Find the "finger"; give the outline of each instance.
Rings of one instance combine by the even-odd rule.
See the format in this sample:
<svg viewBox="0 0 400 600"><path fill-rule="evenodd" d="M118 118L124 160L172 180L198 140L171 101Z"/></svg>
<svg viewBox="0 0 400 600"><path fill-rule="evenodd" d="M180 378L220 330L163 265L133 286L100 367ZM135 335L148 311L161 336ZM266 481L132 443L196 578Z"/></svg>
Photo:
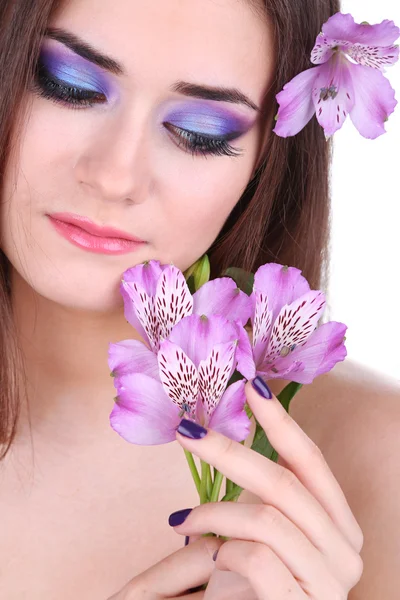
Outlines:
<svg viewBox="0 0 400 600"><path fill-rule="evenodd" d="M324 557L301 531L284 515L279 510L269 505L228 503L209 503L196 507L189 515L183 524L175 527L176 532L182 534L203 534L209 531L222 536L261 543L267 545L285 565L296 579L306 583L308 592L314 597L318 598L323 597L330 580L338 581L347 589L351 589L359 579L359 555L347 546L345 553L343 553L343 543L331 552L336 562L331 562Z"/></svg>
<svg viewBox="0 0 400 600"><path fill-rule="evenodd" d="M223 542L215 537L203 538L179 550L160 561L135 578L126 586L127 599L131 593L132 598L141 597L140 594L154 594L154 598L163 597L173 597L186 592L190 589L202 585L208 581L215 567L213 555ZM170 577L172 572L175 577Z"/></svg>
<svg viewBox="0 0 400 600"><path fill-rule="evenodd" d="M208 430L206 435L202 439L194 440L177 433L177 439L182 446L209 464L213 465L225 476L245 489L259 497L264 504L272 505L280 511L301 530L317 549L333 563L338 559L335 555L337 548L342 547L344 552L349 550L347 541L325 510L316 499L306 488L291 471L269 460L239 443L232 440L213 430Z"/></svg>
<svg viewBox="0 0 400 600"><path fill-rule="evenodd" d="M224 543L219 552L216 559L216 568L236 572L248 579L259 600L309 600L310 596L306 595L287 567L280 560L271 549L262 544L239 540L231 540ZM329 600L329 594L323 596L325 600Z"/></svg>
<svg viewBox="0 0 400 600"><path fill-rule="evenodd" d="M360 552L362 545L362 532L350 508L342 489L334 476L318 446L310 439L299 425L290 416L275 396L270 400L266 400L252 387L251 382L247 382L245 389L248 402L257 420L265 432L272 446L283 459L288 467L319 502L356 551Z"/></svg>

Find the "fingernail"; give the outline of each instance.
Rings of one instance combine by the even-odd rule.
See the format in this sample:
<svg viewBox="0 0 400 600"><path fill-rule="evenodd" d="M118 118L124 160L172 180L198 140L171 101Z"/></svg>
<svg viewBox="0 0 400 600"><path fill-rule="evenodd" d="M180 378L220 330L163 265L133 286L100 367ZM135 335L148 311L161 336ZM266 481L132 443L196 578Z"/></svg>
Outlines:
<svg viewBox="0 0 400 600"><path fill-rule="evenodd" d="M186 519L192 510L190 507L189 509L185 509L177 511L173 513L169 516L169 525L173 527L177 526L183 523Z"/></svg>
<svg viewBox="0 0 400 600"><path fill-rule="evenodd" d="M189 536L185 536L185 541L184 546L187 546L189 543L190 538Z"/></svg>
<svg viewBox="0 0 400 600"><path fill-rule="evenodd" d="M198 424L188 419L183 418L178 427L177 430L180 434L192 439L200 439L204 437L207 433L207 429L204 428Z"/></svg>
<svg viewBox="0 0 400 600"><path fill-rule="evenodd" d="M213 558L214 563L215 562L217 558L219 551L219 549L215 551L212 558Z"/></svg>
<svg viewBox="0 0 400 600"><path fill-rule="evenodd" d="M272 399L272 393L266 382L259 376L257 376L252 382L253 387L259 395L266 399Z"/></svg>

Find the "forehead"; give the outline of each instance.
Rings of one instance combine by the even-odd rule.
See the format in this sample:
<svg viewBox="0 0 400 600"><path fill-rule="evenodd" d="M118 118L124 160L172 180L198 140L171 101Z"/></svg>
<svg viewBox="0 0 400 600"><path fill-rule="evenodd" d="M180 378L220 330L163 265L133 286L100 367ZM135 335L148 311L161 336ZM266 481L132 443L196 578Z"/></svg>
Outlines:
<svg viewBox="0 0 400 600"><path fill-rule="evenodd" d="M68 29L95 47L123 64L130 85L147 86L156 90L169 86L177 79L212 85L243 88L257 104L261 102L272 76L274 56L271 28L267 20L261 18L247 0L68 0L52 20L51 25Z"/></svg>

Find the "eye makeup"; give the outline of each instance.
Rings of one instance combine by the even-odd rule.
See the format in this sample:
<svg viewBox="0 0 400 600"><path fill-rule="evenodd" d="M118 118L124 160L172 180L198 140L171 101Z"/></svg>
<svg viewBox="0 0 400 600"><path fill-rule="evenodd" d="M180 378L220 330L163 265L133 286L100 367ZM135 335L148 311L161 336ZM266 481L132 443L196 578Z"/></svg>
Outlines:
<svg viewBox="0 0 400 600"><path fill-rule="evenodd" d="M255 118L236 113L235 111L212 102L191 100L175 103L163 118L163 123L168 123L176 127L206 136L222 138L226 140L232 140L242 135L249 130L254 123Z"/></svg>
<svg viewBox="0 0 400 600"><path fill-rule="evenodd" d="M182 147L193 155L214 155L237 156L243 153L241 149L232 147L228 141L237 139L249 130L254 124L258 115L250 117L238 109L222 105L220 101L213 101L206 99L179 100L168 100L158 112L157 118L162 126L170 133L178 147ZM45 40L40 53L35 82L35 89L39 95L69 108L88 109L97 104L112 104L112 100L119 96L117 84L99 67L69 49L63 44L49 38Z"/></svg>
<svg viewBox="0 0 400 600"><path fill-rule="evenodd" d="M104 95L107 99L111 99L116 94L116 90L109 77L104 74L100 68L74 53L65 46L52 40L48 39L44 41L41 49L39 61L39 67L42 72L46 74L55 81L59 81L65 86L73 88L82 89Z"/></svg>

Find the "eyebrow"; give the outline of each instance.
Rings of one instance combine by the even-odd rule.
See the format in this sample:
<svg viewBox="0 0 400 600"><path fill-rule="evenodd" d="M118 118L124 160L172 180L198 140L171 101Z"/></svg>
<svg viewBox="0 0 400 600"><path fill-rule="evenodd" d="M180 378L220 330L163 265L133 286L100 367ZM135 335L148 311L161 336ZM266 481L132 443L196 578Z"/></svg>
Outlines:
<svg viewBox="0 0 400 600"><path fill-rule="evenodd" d="M95 64L101 68L118 76L122 76L126 74L122 65L117 61L111 57L104 54L76 35L69 31L60 28L48 27L44 36L53 39L61 43L83 58ZM228 88L217 86L208 86L182 81L177 81L170 88L171 91L190 97L245 105L260 113L260 108L242 92L236 88Z"/></svg>

